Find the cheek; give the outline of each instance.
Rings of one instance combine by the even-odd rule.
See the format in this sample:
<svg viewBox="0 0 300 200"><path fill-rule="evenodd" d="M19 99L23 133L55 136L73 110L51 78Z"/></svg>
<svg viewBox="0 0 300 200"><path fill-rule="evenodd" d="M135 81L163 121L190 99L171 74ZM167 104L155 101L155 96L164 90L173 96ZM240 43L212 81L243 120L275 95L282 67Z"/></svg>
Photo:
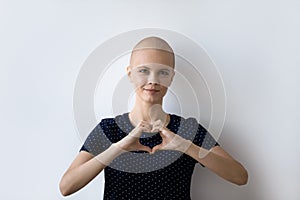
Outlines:
<svg viewBox="0 0 300 200"><path fill-rule="evenodd" d="M160 81L162 82L161 86L162 85L165 87L169 87L171 84L171 79L167 79L169 80L164 80Z"/></svg>
<svg viewBox="0 0 300 200"><path fill-rule="evenodd" d="M140 87L146 84L148 80L146 76L143 76L133 75L131 79L131 80L135 87Z"/></svg>
<svg viewBox="0 0 300 200"><path fill-rule="evenodd" d="M161 77L159 80L160 85L161 85L165 87L169 87L171 85L172 79L171 77Z"/></svg>
<svg viewBox="0 0 300 200"><path fill-rule="evenodd" d="M167 92L168 88L166 87L161 87L162 94L163 92L165 94Z"/></svg>

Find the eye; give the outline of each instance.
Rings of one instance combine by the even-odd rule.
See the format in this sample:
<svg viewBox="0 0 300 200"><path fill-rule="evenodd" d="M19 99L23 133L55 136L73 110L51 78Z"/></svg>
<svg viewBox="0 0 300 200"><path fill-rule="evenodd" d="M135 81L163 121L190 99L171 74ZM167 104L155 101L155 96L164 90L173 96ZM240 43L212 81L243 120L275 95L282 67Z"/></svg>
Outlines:
<svg viewBox="0 0 300 200"><path fill-rule="evenodd" d="M139 72L142 73L148 73L148 70L146 69L140 69Z"/></svg>
<svg viewBox="0 0 300 200"><path fill-rule="evenodd" d="M160 74L164 76L168 76L170 74L169 71L165 70L163 70L159 72Z"/></svg>

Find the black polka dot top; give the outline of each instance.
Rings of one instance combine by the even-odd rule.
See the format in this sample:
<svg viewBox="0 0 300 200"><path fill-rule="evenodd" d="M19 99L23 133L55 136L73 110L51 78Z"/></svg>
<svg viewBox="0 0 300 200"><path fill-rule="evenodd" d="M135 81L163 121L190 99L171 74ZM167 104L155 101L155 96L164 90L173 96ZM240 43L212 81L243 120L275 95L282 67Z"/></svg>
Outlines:
<svg viewBox="0 0 300 200"><path fill-rule="evenodd" d="M190 190L191 180L195 164L198 163L195 159L183 153L174 150L160 150L151 155L145 151L136 151L126 152L117 157L111 164L104 169L105 186L104 187L104 200L165 200L190 200ZM91 131L80 150L89 152L95 156L107 149L113 143L117 142L127 135L134 128L129 119L128 112L113 118L108 118L102 119L100 123ZM204 127L199 124L195 118L188 118L186 119L175 114L170 114L170 120L167 126L168 129L186 139L190 140L195 144L209 150L213 146L219 145L213 137L207 131ZM162 139L159 133L142 133L140 139L140 143L151 148L161 143Z"/></svg>

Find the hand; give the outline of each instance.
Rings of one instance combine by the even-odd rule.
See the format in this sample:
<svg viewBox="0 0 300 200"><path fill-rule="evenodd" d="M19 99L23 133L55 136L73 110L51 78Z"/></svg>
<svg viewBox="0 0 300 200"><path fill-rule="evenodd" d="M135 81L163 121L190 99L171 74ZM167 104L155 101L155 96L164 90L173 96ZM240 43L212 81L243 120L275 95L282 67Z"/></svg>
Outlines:
<svg viewBox="0 0 300 200"><path fill-rule="evenodd" d="M140 121L138 125L125 137L121 140L116 143L115 144L120 148L127 151L136 151L140 150L149 152L149 153L151 152L151 148L143 145L139 142L139 139L143 131L146 132L151 132L152 130L152 125L145 121Z"/></svg>
<svg viewBox="0 0 300 200"><path fill-rule="evenodd" d="M176 150L184 153L185 152L186 152L189 147L192 143L191 141L184 138L174 133L165 127L162 127L158 130L160 130L160 134L163 140L161 144L157 145L152 149L151 154L155 153L158 150Z"/></svg>

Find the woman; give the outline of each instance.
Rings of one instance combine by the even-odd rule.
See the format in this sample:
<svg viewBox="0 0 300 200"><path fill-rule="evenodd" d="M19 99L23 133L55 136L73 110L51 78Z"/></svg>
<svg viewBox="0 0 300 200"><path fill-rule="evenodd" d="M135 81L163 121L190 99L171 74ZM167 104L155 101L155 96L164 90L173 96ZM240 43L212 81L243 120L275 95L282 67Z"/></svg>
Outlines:
<svg viewBox="0 0 300 200"><path fill-rule="evenodd" d="M157 37L148 37L140 41L133 49L130 60L130 64L127 68L127 74L131 82L135 86L136 98L135 104L130 113L125 113L112 118L102 119L89 135L77 156L63 176L60 183L60 190L64 196L72 194L86 185L104 169L105 173L105 182L104 199L190 199L190 190L191 178L195 164L198 163L214 172L221 177L237 185L243 185L247 183L248 175L246 170L239 162L232 158L194 118L186 119L176 115L165 113L162 108L163 99L169 86L172 82L174 75L175 57L172 49L167 42Z"/></svg>

